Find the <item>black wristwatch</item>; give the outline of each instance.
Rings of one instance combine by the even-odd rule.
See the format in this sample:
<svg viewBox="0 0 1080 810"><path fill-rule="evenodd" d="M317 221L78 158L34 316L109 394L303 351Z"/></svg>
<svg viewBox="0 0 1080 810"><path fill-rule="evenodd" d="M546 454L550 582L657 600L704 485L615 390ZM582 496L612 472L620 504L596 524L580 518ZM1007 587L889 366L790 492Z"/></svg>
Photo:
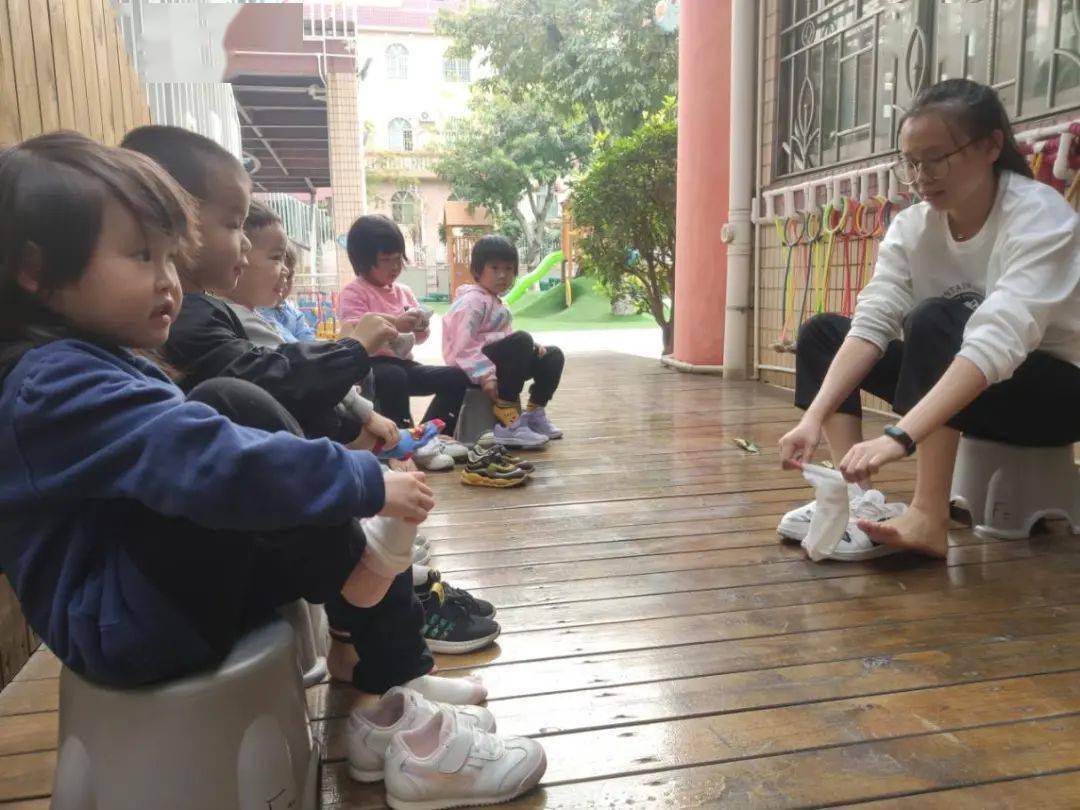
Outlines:
<svg viewBox="0 0 1080 810"><path fill-rule="evenodd" d="M895 425L889 425L884 428L884 434L899 443L904 447L906 456L910 456L915 453L917 446L915 441L907 432Z"/></svg>

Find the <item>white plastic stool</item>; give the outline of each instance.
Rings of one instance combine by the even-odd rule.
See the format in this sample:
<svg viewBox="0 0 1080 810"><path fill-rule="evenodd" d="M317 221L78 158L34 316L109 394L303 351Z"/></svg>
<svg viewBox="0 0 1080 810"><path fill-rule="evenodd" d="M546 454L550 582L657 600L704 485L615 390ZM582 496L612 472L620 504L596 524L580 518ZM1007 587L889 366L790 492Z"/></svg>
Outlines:
<svg viewBox="0 0 1080 810"><path fill-rule="evenodd" d="M323 610L321 606L310 604L303 599L278 608L279 613L292 625L297 638L297 658L304 687L308 688L323 681L327 674L327 662L317 635L316 618Z"/></svg>
<svg viewBox="0 0 1080 810"><path fill-rule="evenodd" d="M982 536L1004 539L1028 538L1037 520L1049 517L1059 517L1068 521L1074 534L1080 533L1080 472L1076 467L1073 445L1047 448L1007 445L965 436L961 439L951 489L953 502L970 513L975 532Z"/></svg>
<svg viewBox="0 0 1080 810"><path fill-rule="evenodd" d="M55 810L220 810L315 810L317 799L319 750L310 735L304 692L297 671L295 633L287 622L278 619L244 636L218 668L160 685L125 690L102 687L64 669L60 679L59 751L51 807Z"/></svg>
<svg viewBox="0 0 1080 810"><path fill-rule="evenodd" d="M491 400L481 388L469 387L466 391L459 414L455 430L454 437L459 442L468 446L475 444L484 433L492 430L496 422L493 411Z"/></svg>

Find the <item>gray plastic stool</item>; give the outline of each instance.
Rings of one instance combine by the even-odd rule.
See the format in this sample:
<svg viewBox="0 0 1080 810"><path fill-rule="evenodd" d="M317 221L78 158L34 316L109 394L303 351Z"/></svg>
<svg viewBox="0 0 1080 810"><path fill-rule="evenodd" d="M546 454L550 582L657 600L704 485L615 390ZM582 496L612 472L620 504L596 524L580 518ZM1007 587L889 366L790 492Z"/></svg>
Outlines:
<svg viewBox="0 0 1080 810"><path fill-rule="evenodd" d="M1080 472L1076 467L1073 445L1049 448L1008 445L964 436L961 440L952 483L952 502L970 513L975 532L981 536L1003 539L1019 539L1029 537L1037 520L1049 517L1059 517L1068 521L1074 534L1080 533Z"/></svg>
<svg viewBox="0 0 1080 810"><path fill-rule="evenodd" d="M287 622L277 619L243 637L222 664L213 670L155 686L124 690L95 685L64 667L60 680L59 752L51 807L55 810L277 810L314 810L317 801L319 748L311 739L303 689L298 675L295 633Z"/></svg>
<svg viewBox="0 0 1080 810"><path fill-rule="evenodd" d="M471 447L484 433L492 430L496 422L492 408L492 401L482 389L475 387L469 387L466 391L455 428L454 438L461 443Z"/></svg>
<svg viewBox="0 0 1080 810"><path fill-rule="evenodd" d="M293 628L296 634L297 646L297 658L304 687L308 688L321 682L327 675L327 663L318 640L314 612L322 610L321 606L310 604L304 600L300 600L278 608L279 613Z"/></svg>

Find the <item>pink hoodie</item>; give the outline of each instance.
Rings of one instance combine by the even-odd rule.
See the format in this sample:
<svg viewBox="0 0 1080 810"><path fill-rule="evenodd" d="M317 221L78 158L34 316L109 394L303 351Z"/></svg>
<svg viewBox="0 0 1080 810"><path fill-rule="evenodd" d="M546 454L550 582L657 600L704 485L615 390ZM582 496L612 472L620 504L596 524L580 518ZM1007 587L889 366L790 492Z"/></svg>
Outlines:
<svg viewBox="0 0 1080 810"><path fill-rule="evenodd" d="M446 364L462 369L473 383L480 384L489 379L495 379L495 366L482 350L486 346L511 335L511 313L500 298L478 285L463 285L459 289L454 303L442 319L443 358Z"/></svg>
<svg viewBox="0 0 1080 810"><path fill-rule="evenodd" d="M362 276L358 276L344 287L339 298L341 320L356 320L369 313L385 314L395 317L402 315L406 309L418 307L417 298L407 286L395 282L389 286L383 287L372 284ZM430 336L430 330L415 333L417 344L422 343ZM377 356L395 357L393 350L388 347L376 351Z"/></svg>

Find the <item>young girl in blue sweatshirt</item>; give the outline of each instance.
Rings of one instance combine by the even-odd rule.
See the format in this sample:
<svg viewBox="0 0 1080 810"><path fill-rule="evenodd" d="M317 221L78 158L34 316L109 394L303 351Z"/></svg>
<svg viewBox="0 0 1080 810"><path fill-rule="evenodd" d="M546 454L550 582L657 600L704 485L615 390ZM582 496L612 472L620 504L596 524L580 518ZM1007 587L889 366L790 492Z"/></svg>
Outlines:
<svg viewBox="0 0 1080 810"><path fill-rule="evenodd" d="M180 387L192 392L205 382L227 378L253 383L280 403L296 420L304 435L348 443L355 441L362 427L339 403L369 373L368 349L375 352L388 337L396 337L396 330L377 314L355 321L352 337L315 343L286 343L273 347L255 345L230 306L220 296L233 291L246 269L251 243L243 230L251 202L251 182L238 160L213 141L178 127L144 126L126 134L121 146L151 158L189 193L198 207L199 249L182 267L183 307L163 348L165 359L180 372ZM369 693L381 693L394 686L407 686L438 702L475 703L484 699L483 687L474 679L448 678L430 674L435 665L423 635L424 611L413 589L413 575L406 565L380 601L367 610L345 609L331 600L326 606L333 642L327 659L331 675ZM308 472L298 465L289 477L294 480Z"/></svg>
<svg viewBox="0 0 1080 810"><path fill-rule="evenodd" d="M219 661L243 632L270 616L274 607L303 597L345 613L378 603L394 578L411 560L411 533L364 535L356 518L378 514L418 524L434 504L430 492L417 475L384 476L374 457L326 440L302 439L294 418L262 389L238 379L210 380L185 396L146 355L164 344L181 305L177 265L194 246L194 217L188 197L168 175L142 155L102 146L75 133L54 133L0 152L0 350L0 563L17 593L29 623L67 667L100 683L129 687L182 675Z"/></svg>

